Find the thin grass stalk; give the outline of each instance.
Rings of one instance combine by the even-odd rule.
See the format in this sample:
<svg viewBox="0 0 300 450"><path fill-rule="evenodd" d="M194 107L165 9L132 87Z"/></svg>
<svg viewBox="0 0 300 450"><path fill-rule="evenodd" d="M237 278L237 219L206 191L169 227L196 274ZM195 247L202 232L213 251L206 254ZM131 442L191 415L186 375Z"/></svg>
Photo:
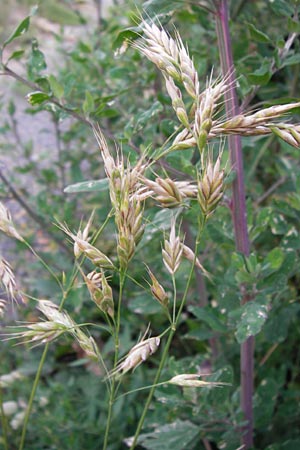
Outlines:
<svg viewBox="0 0 300 450"><path fill-rule="evenodd" d="M4 412L3 403L3 391L1 385L0 387L0 408L1 420L3 437L4 449L7 450L9 449L8 444L8 432L7 419Z"/></svg>
<svg viewBox="0 0 300 450"><path fill-rule="evenodd" d="M236 177L232 185L232 213L235 235L236 249L248 257L250 248L247 226L245 192L241 136L228 136L230 152L231 165L236 174ZM227 118L239 114L239 109L235 85L235 80L231 42L229 30L228 9L228 5L227 0L215 0L216 12L216 27L221 64L223 76L228 78L228 90L225 94L225 103ZM242 443L247 450L253 446L253 407L252 400L253 396L254 338L252 335L241 346L241 358L240 362L241 380L241 408L247 423L243 429ZM242 303L246 303L250 299L244 296Z"/></svg>
<svg viewBox="0 0 300 450"><path fill-rule="evenodd" d="M126 276L126 270L120 272L120 285L118 301L116 322L115 329L115 350L113 370L115 370L118 364L119 354L119 338L121 315L121 307L123 292ZM116 391L116 384L117 382L116 377L113 376L111 382L109 399L108 410L105 433L104 437L103 450L107 450L110 429L111 425L112 418L113 406L115 401Z"/></svg>
<svg viewBox="0 0 300 450"><path fill-rule="evenodd" d="M33 404L34 399L43 368L43 366L45 362L48 350L49 344L50 343L47 343L44 348L39 364L36 374L33 386L31 392L25 415L24 420L19 448L19 450L23 450L24 448L25 440L27 431L27 427L30 415L32 410Z"/></svg>
<svg viewBox="0 0 300 450"><path fill-rule="evenodd" d="M175 320L172 322L166 344L165 344L162 355L156 375L154 379L153 384L150 390L141 416L131 445L130 450L134 450L137 444L138 438L142 429L145 419L155 391L156 387L160 385L159 381L162 371L164 367L169 353L169 349L173 339L183 308L185 304L195 267L196 259L201 236L205 226L205 218L202 222L199 218L199 223L197 237L195 247L195 255L193 263L192 263L187 282L185 289Z"/></svg>
<svg viewBox="0 0 300 450"><path fill-rule="evenodd" d="M49 343L47 343L42 354L39 364L38 370L36 374L33 386L31 392L29 402L27 406L23 425L19 450L23 450L25 442L27 430L27 427L30 416L32 410L33 402L40 378L47 354L48 353ZM78 274L80 269L79 270L78 266L74 272L74 275L71 279L69 284L66 290L64 290L63 285L55 274L52 270L46 263L35 251L30 245L30 244L25 241L24 242L30 250L55 279L61 289L63 294L59 307L59 311L63 310L64 303L69 293ZM95 235L94 240L96 240L103 230L109 219L111 218L113 210L111 210L102 226ZM85 257L83 257L81 263L83 264Z"/></svg>

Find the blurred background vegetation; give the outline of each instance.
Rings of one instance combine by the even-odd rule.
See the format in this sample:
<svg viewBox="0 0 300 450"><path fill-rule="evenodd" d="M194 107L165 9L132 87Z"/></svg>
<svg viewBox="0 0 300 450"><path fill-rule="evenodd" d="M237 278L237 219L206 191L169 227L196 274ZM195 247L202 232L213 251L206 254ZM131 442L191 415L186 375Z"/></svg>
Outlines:
<svg viewBox="0 0 300 450"><path fill-rule="evenodd" d="M96 209L95 227L101 226L111 209L106 187L66 189L74 184L105 177L100 154L87 119L99 124L112 146L117 142L131 161L150 145L155 150L176 128L177 124L161 78L156 69L135 50L122 47L136 26L137 8L158 16L172 34L175 25L194 58L203 87L212 69L219 76L219 59L214 19L208 10L211 2L151 0L121 3L115 1L108 9L104 1L41 1L28 31L5 47L3 58L9 68L22 79L7 74L0 77L0 197L12 211L17 227L53 269L70 281L73 267L72 249L54 221L66 222L73 231ZM299 252L300 176L299 151L272 136L244 139L244 149L249 227L253 254L248 272L241 257L234 253L234 239L229 209L222 206L210 222L201 245L205 266L214 276L214 283L199 281L193 286L164 376L201 369L215 373L234 385L229 389L195 391L166 387L157 389L155 407L150 411L146 426L149 431L143 438L143 449L175 449L238 449L241 418L239 407L239 344L249 332L240 305L240 283L256 294L250 331L256 334L255 449L296 450L300 447L299 422L299 359ZM298 100L300 89L299 17L297 1L258 1L231 1L231 29L240 100L248 110ZM107 412L107 396L100 369L87 361L70 340L62 339L50 347L34 406L25 448L29 450L53 449L99 449ZM2 383L4 401L17 401L17 410L8 418L11 449L18 449L19 435L24 410L42 349L29 350L5 340L0 347L1 375L19 371L22 377L8 386ZM57 285L40 264L24 247L1 236L1 252L10 262L16 272L20 289L36 298L60 299ZM126 285L121 340L123 354L136 343L143 323L151 322L153 335L159 334L165 324L158 305L128 281ZM147 213L148 222L147 235L131 267L131 275L143 284L146 275L142 260L158 272L162 270L158 230L162 230L169 217L152 203ZM142 391L121 399L116 404L113 428L116 438L110 449L126 448L123 439L132 435L145 398ZM65 305L78 323L103 323L80 278L76 279ZM14 0L1 4L0 43L4 42L36 2ZM169 155L157 172L167 171L174 179L186 179L194 174L193 149ZM151 383L157 362L155 357L145 370L143 366L124 380L124 389L129 390ZM25 308L8 310L0 326L12 325L12 318L22 321L38 320L30 300ZM108 256L115 250L114 223L109 223L98 244ZM110 358L113 346L110 338L95 328L91 330L105 358ZM187 222L186 239L195 235L192 209L184 213ZM258 321L255 314L263 307L269 318ZM173 423L177 431L175 444L170 440L174 434Z"/></svg>

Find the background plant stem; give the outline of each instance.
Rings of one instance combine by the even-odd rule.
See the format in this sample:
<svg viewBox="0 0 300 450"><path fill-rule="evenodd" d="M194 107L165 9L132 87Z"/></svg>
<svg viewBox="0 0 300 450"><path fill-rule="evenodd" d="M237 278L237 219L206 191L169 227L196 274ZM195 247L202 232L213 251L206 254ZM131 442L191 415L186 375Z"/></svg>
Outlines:
<svg viewBox="0 0 300 450"><path fill-rule="evenodd" d="M231 165L236 174L236 177L232 185L232 215L235 233L236 249L248 257L250 248L247 224L245 192L243 162L241 140L241 136L235 136L229 136L228 140L230 152ZM235 78L231 43L229 31L228 8L227 0L215 0L216 12L216 27L222 72L227 81L229 87L225 95L225 100L226 114L228 118L239 113L239 109L235 85ZM253 390L254 343L254 339L251 335L241 346L241 359L240 363L241 379L241 408L247 423L243 429L242 441L245 450L253 446L253 408L252 404ZM242 305L250 300L244 293L242 300Z"/></svg>

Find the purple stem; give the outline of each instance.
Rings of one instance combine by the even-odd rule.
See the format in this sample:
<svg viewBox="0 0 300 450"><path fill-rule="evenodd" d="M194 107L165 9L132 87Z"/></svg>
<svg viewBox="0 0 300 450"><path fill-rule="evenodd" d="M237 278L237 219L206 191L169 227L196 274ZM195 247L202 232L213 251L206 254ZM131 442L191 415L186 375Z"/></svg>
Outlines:
<svg viewBox="0 0 300 450"><path fill-rule="evenodd" d="M232 185L232 215L234 227L236 246L236 250L247 256L249 255L250 247L247 225L244 177L242 148L240 135L228 136L230 153L231 165L236 174L236 177ZM239 114L239 109L235 83L235 77L231 43L229 30L228 9L227 0L215 0L216 12L216 27L222 72L227 81L228 89L225 95L225 102L226 114L229 119L231 116ZM253 391L254 345L254 337L250 336L241 346L241 359L240 363L241 379L241 408L247 423L243 429L242 442L246 450L253 446L253 407L252 403ZM245 294L242 300L242 305L250 300Z"/></svg>

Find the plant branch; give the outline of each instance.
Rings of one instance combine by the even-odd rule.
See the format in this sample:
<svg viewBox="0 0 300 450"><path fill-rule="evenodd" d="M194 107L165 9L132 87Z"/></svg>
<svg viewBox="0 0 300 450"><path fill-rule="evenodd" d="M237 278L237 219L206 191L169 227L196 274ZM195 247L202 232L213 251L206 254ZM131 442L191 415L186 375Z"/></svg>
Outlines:
<svg viewBox="0 0 300 450"><path fill-rule="evenodd" d="M241 141L241 137L237 135L228 137L230 152L231 166L236 173L236 177L232 185L232 214L235 234L236 250L247 256L249 255L250 247L247 225L245 193L243 162ZM216 12L216 26L221 65L223 76L227 78L229 87L225 95L225 102L226 114L228 118L239 114L239 110L235 84L235 79L232 50L229 29L228 7L227 0L215 0ZM254 339L251 335L241 346L241 408L247 422L243 430L242 442L245 450L253 447L253 407L252 403L253 393L253 387L254 345ZM244 295L242 300L242 304L246 303L250 299Z"/></svg>
<svg viewBox="0 0 300 450"><path fill-rule="evenodd" d="M0 168L0 178L6 186L13 197L19 204L43 231L49 235L63 250L69 254L71 254L68 246L52 232L48 224L44 218L34 212L25 200L17 191L4 174Z"/></svg>

